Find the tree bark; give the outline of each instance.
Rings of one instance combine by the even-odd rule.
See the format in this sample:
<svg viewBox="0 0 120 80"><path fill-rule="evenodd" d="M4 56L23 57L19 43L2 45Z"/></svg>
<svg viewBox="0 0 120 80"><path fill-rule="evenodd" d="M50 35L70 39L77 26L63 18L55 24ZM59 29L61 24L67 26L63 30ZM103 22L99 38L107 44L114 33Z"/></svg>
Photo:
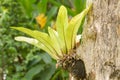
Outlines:
<svg viewBox="0 0 120 80"><path fill-rule="evenodd" d="M82 37L82 42L80 46L77 50L77 53L83 61L84 61L86 70L87 76L86 80L120 80L120 0L90 0L93 2L93 8L89 13L87 17L86 22L87 25L85 25L83 30ZM71 80L77 80L75 79L71 78L73 79Z"/></svg>
<svg viewBox="0 0 120 80"><path fill-rule="evenodd" d="M0 67L0 80L2 80L2 69Z"/></svg>

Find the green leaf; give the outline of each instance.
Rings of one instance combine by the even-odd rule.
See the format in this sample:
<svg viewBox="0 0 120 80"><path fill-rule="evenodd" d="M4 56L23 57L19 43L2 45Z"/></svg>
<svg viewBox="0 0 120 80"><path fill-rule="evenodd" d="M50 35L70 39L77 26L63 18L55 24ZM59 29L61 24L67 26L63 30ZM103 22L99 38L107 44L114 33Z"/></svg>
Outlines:
<svg viewBox="0 0 120 80"><path fill-rule="evenodd" d="M39 1L37 6L39 9L40 13L46 13L48 0L40 0L40 3Z"/></svg>
<svg viewBox="0 0 120 80"><path fill-rule="evenodd" d="M62 49L63 54L64 53L67 53L66 45L65 36L65 30L66 32L65 28L66 29L68 25L68 20L67 11L65 7L63 6L61 6L58 13L56 24L56 26L59 38L60 38L60 45Z"/></svg>
<svg viewBox="0 0 120 80"><path fill-rule="evenodd" d="M54 42L53 44L52 41L48 35L48 34L34 30L33 31L29 29L21 27L11 27L14 29L18 30L27 34L36 39L46 47L47 47L48 50L49 48L50 53L48 54L53 55L54 55L54 58L58 59L58 57L57 53L54 48L53 46Z"/></svg>
<svg viewBox="0 0 120 80"><path fill-rule="evenodd" d="M50 27L48 27L48 31L53 43L55 43L53 45L55 48L59 56L63 56L61 50L58 38L58 36L57 32Z"/></svg>
<svg viewBox="0 0 120 80"><path fill-rule="evenodd" d="M38 75L40 76L40 80L52 80L50 78L52 77L55 72L55 64L51 63L52 64L47 65L44 70L44 71L41 72L42 75Z"/></svg>
<svg viewBox="0 0 120 80"><path fill-rule="evenodd" d="M14 38L16 39L14 40L26 42L35 46L47 52L52 58L57 59L56 56L53 55L53 54L44 44L33 38L30 38L22 36L19 36Z"/></svg>
<svg viewBox="0 0 120 80"><path fill-rule="evenodd" d="M23 9L27 15L27 16L31 17L32 16L33 8L33 3L36 1L34 0L18 0L18 3L19 1ZM26 5L26 3L27 3L27 4Z"/></svg>
<svg viewBox="0 0 120 80"><path fill-rule="evenodd" d="M50 64L52 61L51 57L46 53L42 54L40 54L41 57L46 64Z"/></svg>
<svg viewBox="0 0 120 80"><path fill-rule="evenodd" d="M53 6L47 14L47 21L50 21L55 15L57 11L57 7Z"/></svg>
<svg viewBox="0 0 120 80"><path fill-rule="evenodd" d="M24 78L28 80L32 80L33 76L34 76L43 70L44 70L44 66L46 66L44 64L41 64L37 65L29 70L26 74Z"/></svg>
<svg viewBox="0 0 120 80"><path fill-rule="evenodd" d="M80 25L85 16L88 12L91 6L91 5L86 9L84 10L79 14L72 18L70 22L69 23L69 24L66 30L66 40L65 38L67 45L67 49L69 50L74 48L75 46L75 39Z"/></svg>
<svg viewBox="0 0 120 80"><path fill-rule="evenodd" d="M74 4L76 12L77 13L79 13L83 11L86 7L86 0L74 0Z"/></svg>

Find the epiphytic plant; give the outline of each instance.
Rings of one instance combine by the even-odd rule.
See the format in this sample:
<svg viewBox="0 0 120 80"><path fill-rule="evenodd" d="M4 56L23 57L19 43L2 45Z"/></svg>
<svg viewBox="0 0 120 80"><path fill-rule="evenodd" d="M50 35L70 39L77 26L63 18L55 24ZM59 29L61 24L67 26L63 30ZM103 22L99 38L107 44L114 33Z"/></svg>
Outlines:
<svg viewBox="0 0 120 80"><path fill-rule="evenodd" d="M26 28L20 27L11 27L14 29L18 30L27 34L33 38L24 37L24 36L15 37L15 40L19 41L23 41L33 45L41 49L42 49L47 52L50 56L56 60L57 60L57 65L62 67L63 69L67 70L75 77L79 79L80 78L82 79L86 77L85 67L83 61L81 59L77 58L76 53L75 47L76 41L77 32L82 21L85 16L88 12L90 8L91 7L89 7L85 9L79 14L74 17L68 22L68 17L66 8L63 6L61 6L58 13L56 24L56 30L55 30L50 27L48 27L48 34L46 33L35 30L31 30Z"/></svg>

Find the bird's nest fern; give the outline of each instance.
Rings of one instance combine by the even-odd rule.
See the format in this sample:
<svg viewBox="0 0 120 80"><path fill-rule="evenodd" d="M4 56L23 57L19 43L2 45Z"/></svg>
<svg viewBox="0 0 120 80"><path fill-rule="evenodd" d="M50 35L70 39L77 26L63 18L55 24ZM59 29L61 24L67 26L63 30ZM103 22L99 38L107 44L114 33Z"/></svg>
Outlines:
<svg viewBox="0 0 120 80"><path fill-rule="evenodd" d="M74 74L75 72L75 77L81 77L79 78L85 77L85 71L80 72L76 67L80 66L84 63L79 59L75 56L76 52L74 48L76 43L76 38L79 27L81 25L82 21L83 20L85 16L88 12L90 8L91 7L89 7L85 9L79 14L74 17L68 22L68 20L67 9L63 6L61 6L58 13L56 23L56 30L55 30L50 27L48 27L48 34L43 32L41 32L37 30L32 30L22 27L12 27L12 28L27 34L28 35L32 37L32 38L21 36L15 37L15 40L20 41L26 42L46 51L50 56L56 60L57 60L57 65L62 67L62 68L67 70L71 73ZM78 70L74 70L75 67ZM83 75L82 77L79 75ZM84 66L85 65L81 66L84 67Z"/></svg>

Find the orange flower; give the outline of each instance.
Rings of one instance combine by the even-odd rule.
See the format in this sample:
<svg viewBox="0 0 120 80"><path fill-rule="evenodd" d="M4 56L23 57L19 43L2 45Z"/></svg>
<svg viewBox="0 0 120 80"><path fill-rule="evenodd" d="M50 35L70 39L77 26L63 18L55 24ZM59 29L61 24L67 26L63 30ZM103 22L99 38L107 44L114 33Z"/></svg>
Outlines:
<svg viewBox="0 0 120 80"><path fill-rule="evenodd" d="M41 14L37 16L36 19L37 23L39 24L41 28L45 28L44 27L46 23L47 17L43 14Z"/></svg>

